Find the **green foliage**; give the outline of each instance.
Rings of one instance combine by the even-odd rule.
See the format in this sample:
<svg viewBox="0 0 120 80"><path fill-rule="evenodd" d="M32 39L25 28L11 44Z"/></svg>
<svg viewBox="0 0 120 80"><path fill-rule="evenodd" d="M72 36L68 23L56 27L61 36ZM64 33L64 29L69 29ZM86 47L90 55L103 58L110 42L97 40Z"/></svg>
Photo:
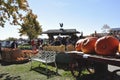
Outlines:
<svg viewBox="0 0 120 80"><path fill-rule="evenodd" d="M42 30L41 26L37 20L37 15L33 14L32 11L29 11L27 15L25 16L23 20L24 22L23 24L22 22L21 29L19 29L20 36L25 35L27 35L28 36L30 40L34 38L35 38L39 37L37 36L41 34Z"/></svg>
<svg viewBox="0 0 120 80"><path fill-rule="evenodd" d="M37 38L40 34L42 31L41 26L40 26L38 21L37 20L36 21L37 17L36 15L32 13L32 11L29 7L27 0L0 0L0 26L3 27L4 27L4 26L7 20L8 21L9 21L11 25L20 25L21 27L21 29L19 29L19 33L22 33L19 35L23 36L21 35L27 35L30 39Z"/></svg>
<svg viewBox="0 0 120 80"><path fill-rule="evenodd" d="M22 50L31 50L31 48L32 50L31 45L27 44L22 44L24 45L19 45L18 48L20 48Z"/></svg>
<svg viewBox="0 0 120 80"><path fill-rule="evenodd" d="M29 7L28 2L27 4L27 0L0 0L0 26L3 27L4 27L6 21L10 21L10 24L16 25L20 25L20 22L18 22L22 20L24 16L21 14L24 12L26 12L30 10Z"/></svg>
<svg viewBox="0 0 120 80"><path fill-rule="evenodd" d="M10 37L7 39L5 40L12 41L17 40L17 38Z"/></svg>

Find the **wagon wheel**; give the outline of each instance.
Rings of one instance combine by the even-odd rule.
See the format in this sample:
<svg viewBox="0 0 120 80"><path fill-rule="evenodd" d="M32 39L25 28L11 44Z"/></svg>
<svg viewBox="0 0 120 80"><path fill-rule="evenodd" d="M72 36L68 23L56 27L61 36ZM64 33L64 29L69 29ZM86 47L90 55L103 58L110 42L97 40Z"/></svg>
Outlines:
<svg viewBox="0 0 120 80"><path fill-rule="evenodd" d="M80 76L82 71L82 66L81 68L77 62L73 63L71 63L69 64L71 73L74 77L79 77Z"/></svg>
<svg viewBox="0 0 120 80"><path fill-rule="evenodd" d="M71 72L74 77L80 77L81 73L82 75L82 70L85 69L91 74L94 73L94 68L91 63L90 65L88 62L88 65L86 61L76 62L78 61L74 62L71 62L70 64L70 68Z"/></svg>
<svg viewBox="0 0 120 80"><path fill-rule="evenodd" d="M93 74L95 72L94 67L92 62L85 62L84 65L87 71L91 74Z"/></svg>
<svg viewBox="0 0 120 80"><path fill-rule="evenodd" d="M91 74L93 74L95 71L93 67L90 67L86 66L87 71Z"/></svg>

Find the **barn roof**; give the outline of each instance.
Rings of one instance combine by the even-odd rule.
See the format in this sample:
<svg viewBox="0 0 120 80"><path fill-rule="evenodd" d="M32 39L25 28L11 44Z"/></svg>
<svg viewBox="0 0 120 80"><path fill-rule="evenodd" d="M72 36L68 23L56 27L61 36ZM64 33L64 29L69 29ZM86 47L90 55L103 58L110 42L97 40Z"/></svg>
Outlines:
<svg viewBox="0 0 120 80"><path fill-rule="evenodd" d="M78 33L81 33L75 29L50 29L52 30L48 30L41 33L43 34L47 34L56 35L62 34L60 35L70 35Z"/></svg>
<svg viewBox="0 0 120 80"><path fill-rule="evenodd" d="M112 28L109 30L114 31L120 31L120 28Z"/></svg>

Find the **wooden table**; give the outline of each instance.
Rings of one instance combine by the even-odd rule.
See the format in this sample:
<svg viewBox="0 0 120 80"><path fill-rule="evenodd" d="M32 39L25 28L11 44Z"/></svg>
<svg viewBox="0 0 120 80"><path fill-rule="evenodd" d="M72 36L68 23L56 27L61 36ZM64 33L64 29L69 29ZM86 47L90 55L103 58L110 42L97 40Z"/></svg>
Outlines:
<svg viewBox="0 0 120 80"><path fill-rule="evenodd" d="M68 52L64 52L70 55L73 59L73 60L75 60L70 63L71 71L74 77L77 77L81 75L81 70L82 72L83 68L86 68L90 73L91 71L90 72L89 67L91 67L95 70L94 71L95 76L107 75L112 74L108 71L108 64L118 66L120 66L120 57L118 56L104 56L93 54L85 54L82 52L74 51L70 51ZM77 66L78 68L79 74L75 75L74 71L76 68ZM113 77L111 75L109 76Z"/></svg>

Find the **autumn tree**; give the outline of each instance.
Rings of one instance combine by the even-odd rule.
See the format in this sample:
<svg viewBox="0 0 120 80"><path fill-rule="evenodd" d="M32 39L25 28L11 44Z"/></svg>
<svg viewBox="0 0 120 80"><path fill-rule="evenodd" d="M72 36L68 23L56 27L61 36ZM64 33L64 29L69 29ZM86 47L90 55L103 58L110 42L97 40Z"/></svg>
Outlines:
<svg viewBox="0 0 120 80"><path fill-rule="evenodd" d="M27 0L0 0L0 26L3 27L4 27L4 26L7 20L8 22L9 20L10 24L16 25L20 25L21 21L22 20L24 16L23 14L25 11L25 13L29 11L30 10L29 7Z"/></svg>
<svg viewBox="0 0 120 80"><path fill-rule="evenodd" d="M40 35L41 31L42 31L41 26L40 26L38 21L36 20L37 18L37 16L33 14L31 8L30 10L29 5L27 1L28 0L0 0L0 26L3 27L4 27L4 26L7 21L10 22L11 25L18 25L22 27L19 29L20 36L21 35L27 35L30 39L35 38L39 35Z"/></svg>
<svg viewBox="0 0 120 80"><path fill-rule="evenodd" d="M41 26L37 20L37 15L33 14L32 11L29 11L27 15L24 17L23 22L20 29L19 30L20 36L25 35L27 35L28 36L30 40L38 37L38 35L40 35L42 31L42 30Z"/></svg>
<svg viewBox="0 0 120 80"><path fill-rule="evenodd" d="M104 24L102 28L100 29L102 29L104 33L108 33L109 29L110 31L110 26L106 24Z"/></svg>

